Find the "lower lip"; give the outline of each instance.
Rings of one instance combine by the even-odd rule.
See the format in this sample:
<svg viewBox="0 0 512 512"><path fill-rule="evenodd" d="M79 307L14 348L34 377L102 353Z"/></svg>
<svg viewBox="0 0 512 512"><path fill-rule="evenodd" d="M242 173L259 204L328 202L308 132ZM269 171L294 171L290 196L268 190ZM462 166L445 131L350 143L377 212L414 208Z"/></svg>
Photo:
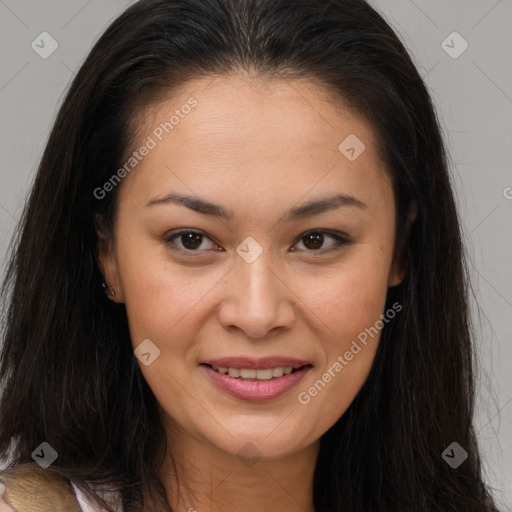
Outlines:
<svg viewBox="0 0 512 512"><path fill-rule="evenodd" d="M248 401L267 401L275 399L281 396L294 387L308 372L312 367L308 365L290 374L286 374L281 377L268 380L255 380L249 381L231 377L226 374L222 374L214 370L209 366L202 364L201 366L220 388L229 394L237 398Z"/></svg>

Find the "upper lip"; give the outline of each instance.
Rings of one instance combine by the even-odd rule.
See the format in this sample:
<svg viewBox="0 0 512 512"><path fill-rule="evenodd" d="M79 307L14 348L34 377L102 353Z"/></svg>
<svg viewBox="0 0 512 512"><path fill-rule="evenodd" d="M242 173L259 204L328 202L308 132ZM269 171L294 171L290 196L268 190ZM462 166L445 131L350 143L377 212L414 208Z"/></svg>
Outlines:
<svg viewBox="0 0 512 512"><path fill-rule="evenodd" d="M242 369L265 369L281 367L286 367L299 368L305 365L311 365L309 361L286 357L269 356L257 359L248 357L229 357L205 360L201 363L217 367L228 367Z"/></svg>

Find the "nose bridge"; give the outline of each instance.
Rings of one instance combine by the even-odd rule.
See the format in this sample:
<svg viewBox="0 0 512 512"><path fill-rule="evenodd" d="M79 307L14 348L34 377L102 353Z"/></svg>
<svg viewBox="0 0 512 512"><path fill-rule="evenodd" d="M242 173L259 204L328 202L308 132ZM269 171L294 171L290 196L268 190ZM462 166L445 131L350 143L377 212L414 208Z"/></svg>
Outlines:
<svg viewBox="0 0 512 512"><path fill-rule="evenodd" d="M258 302L263 298L274 299L273 290L276 284L274 270L276 263L273 259L270 249L262 250L261 254L252 261L248 261L241 257L236 265L236 273L242 284L242 290L246 290L242 297L245 295L254 302Z"/></svg>
<svg viewBox="0 0 512 512"><path fill-rule="evenodd" d="M277 276L279 270L277 261L269 248L264 248L253 239L246 240L237 247L237 256L230 280L230 293L221 309L220 320L226 328L235 326L243 330L251 337L261 337L275 327L285 325L291 321L293 315L289 306L286 305L286 288Z"/></svg>

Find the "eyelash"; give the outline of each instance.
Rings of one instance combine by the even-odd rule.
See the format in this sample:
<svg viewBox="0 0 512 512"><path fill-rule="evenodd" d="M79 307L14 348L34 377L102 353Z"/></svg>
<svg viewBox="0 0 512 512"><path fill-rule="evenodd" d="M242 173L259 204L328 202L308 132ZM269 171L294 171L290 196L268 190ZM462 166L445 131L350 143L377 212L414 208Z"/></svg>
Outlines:
<svg viewBox="0 0 512 512"><path fill-rule="evenodd" d="M326 235L329 237L334 239L337 243L332 247L325 249L319 249L315 250L310 249L305 251L314 254L322 254L341 249L343 246L351 243L350 239L345 235L340 232L328 230L317 230L310 230L305 232L298 237L294 245L309 235L316 234ZM215 243L210 237L199 231L185 229L169 234L163 238L164 243L172 250L182 253L190 253L186 255L191 255L202 252L201 250L184 249L177 247L173 240L183 235L192 233L209 239Z"/></svg>

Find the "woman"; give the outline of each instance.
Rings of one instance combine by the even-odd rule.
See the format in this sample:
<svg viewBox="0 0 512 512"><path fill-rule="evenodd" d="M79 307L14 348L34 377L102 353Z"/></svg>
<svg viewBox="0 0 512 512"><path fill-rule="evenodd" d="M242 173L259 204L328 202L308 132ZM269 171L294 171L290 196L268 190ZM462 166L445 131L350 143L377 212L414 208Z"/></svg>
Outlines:
<svg viewBox="0 0 512 512"><path fill-rule="evenodd" d="M19 511L63 508L67 510L193 510L382 511L497 511L483 478L473 424L473 363L465 260L443 141L428 91L401 42L383 18L363 0L312 1L240 0L140 0L125 11L103 34L78 72L57 117L22 220L3 290L8 305L1 367L0 452L11 464L2 476L8 505Z"/></svg>

